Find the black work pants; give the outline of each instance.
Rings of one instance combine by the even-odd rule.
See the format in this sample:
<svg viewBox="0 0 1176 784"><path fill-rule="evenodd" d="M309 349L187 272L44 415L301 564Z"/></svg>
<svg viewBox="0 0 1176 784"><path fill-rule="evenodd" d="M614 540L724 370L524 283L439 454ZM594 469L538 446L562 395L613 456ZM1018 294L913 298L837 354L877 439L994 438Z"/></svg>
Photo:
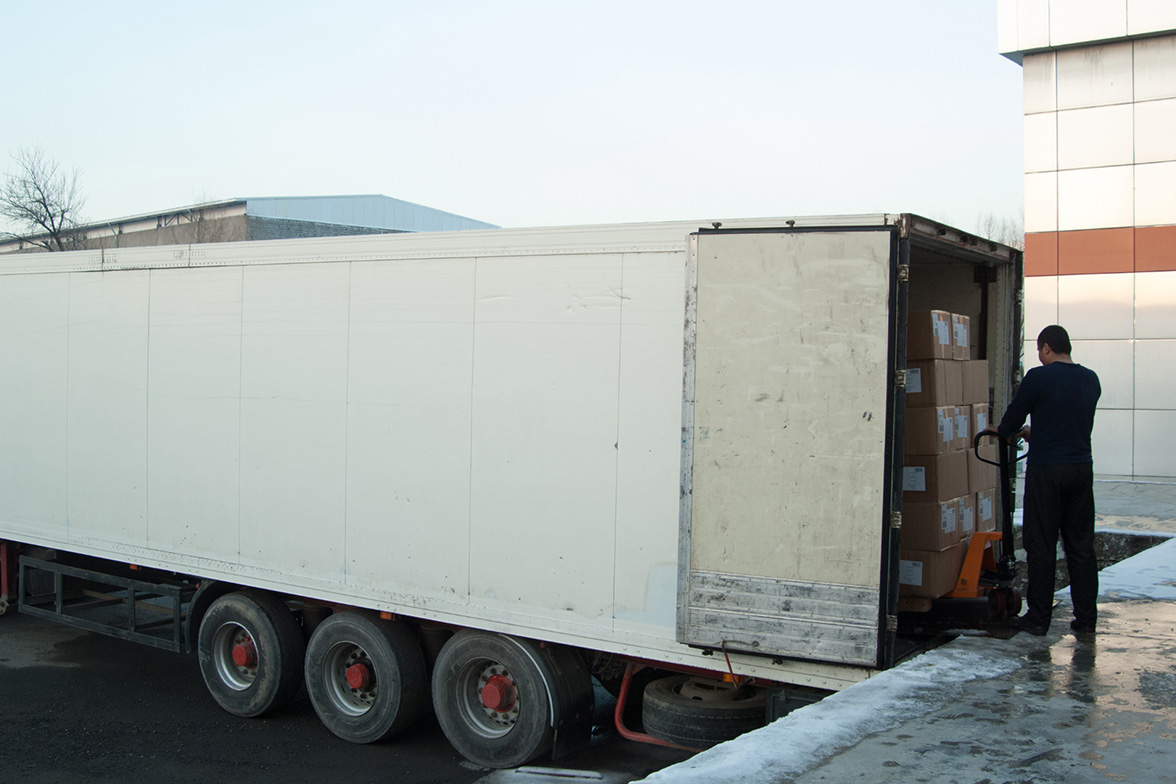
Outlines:
<svg viewBox="0 0 1176 784"><path fill-rule="evenodd" d="M1081 623L1093 626L1097 618L1098 568L1094 548L1094 529L1095 513L1092 463L1055 465L1029 465L1026 470L1023 529L1022 536L1028 559L1027 616L1032 622L1048 627L1051 618L1055 579L1057 543L1060 534L1066 556L1075 618Z"/></svg>

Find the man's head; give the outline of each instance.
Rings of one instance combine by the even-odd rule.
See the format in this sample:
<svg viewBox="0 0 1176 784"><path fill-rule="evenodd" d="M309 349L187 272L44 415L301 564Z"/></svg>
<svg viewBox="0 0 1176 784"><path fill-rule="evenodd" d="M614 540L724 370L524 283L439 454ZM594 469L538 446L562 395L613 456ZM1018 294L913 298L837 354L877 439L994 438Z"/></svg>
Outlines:
<svg viewBox="0 0 1176 784"><path fill-rule="evenodd" d="M1064 328L1059 325L1051 325L1044 328L1040 333L1037 339L1037 346L1040 360L1044 366L1054 361L1069 361L1072 348L1068 334Z"/></svg>

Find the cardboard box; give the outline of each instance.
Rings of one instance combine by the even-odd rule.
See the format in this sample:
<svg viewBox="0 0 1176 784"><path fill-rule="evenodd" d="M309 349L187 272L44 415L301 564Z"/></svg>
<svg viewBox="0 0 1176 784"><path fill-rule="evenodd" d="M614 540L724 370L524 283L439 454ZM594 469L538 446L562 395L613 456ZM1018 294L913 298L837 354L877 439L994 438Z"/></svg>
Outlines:
<svg viewBox="0 0 1176 784"><path fill-rule="evenodd" d="M996 491L992 490L983 490L977 493L976 513L977 517L977 531L993 531L997 530L995 515L996 509L995 505Z"/></svg>
<svg viewBox="0 0 1176 784"><path fill-rule="evenodd" d="M997 466L982 462L976 455L975 450L966 451L967 459L967 493L977 493L983 490L991 490L996 488L998 480ZM988 443L982 443L979 451L981 456L989 460L997 461L997 452L995 443L988 439Z"/></svg>
<svg viewBox="0 0 1176 784"><path fill-rule="evenodd" d="M971 412L970 406L956 406L952 408L954 421L954 441L956 449L965 450L970 449L972 445Z"/></svg>
<svg viewBox="0 0 1176 784"><path fill-rule="evenodd" d="M903 504L913 503L946 501L968 494L967 454L962 451L955 451L940 455L908 455L904 457L903 480Z"/></svg>
<svg viewBox="0 0 1176 784"><path fill-rule="evenodd" d="M966 540L971 538L972 534L976 532L977 518L977 494L969 494L958 499L959 513L958 513L960 536L961 540Z"/></svg>
<svg viewBox="0 0 1176 784"><path fill-rule="evenodd" d="M959 363L962 377L962 403L990 403L990 388L988 360L968 360Z"/></svg>
<svg viewBox="0 0 1176 784"><path fill-rule="evenodd" d="M954 590L963 564L967 543L960 542L953 546L941 551L910 551L900 554L899 580L900 584L900 595L938 598Z"/></svg>
<svg viewBox="0 0 1176 784"><path fill-rule="evenodd" d="M970 333L970 317L954 313L950 315L952 332L952 358L958 360L969 360L971 356Z"/></svg>
<svg viewBox="0 0 1176 784"><path fill-rule="evenodd" d="M905 413L904 444L904 454L919 455L930 455L943 454L957 449L957 440L955 434L956 421L955 417L956 407L945 406L928 408L908 408Z"/></svg>
<svg viewBox="0 0 1176 784"><path fill-rule="evenodd" d="M972 438L991 424L990 417L990 406L984 403L970 405L970 419L972 430ZM987 438L981 444L991 443L996 444L995 440ZM969 449L973 446L970 442Z"/></svg>
<svg viewBox="0 0 1176 784"><path fill-rule="evenodd" d="M960 541L959 510L958 499L953 499L945 502L904 504L902 510L901 551L913 550L922 551L940 551L952 546Z"/></svg>
<svg viewBox="0 0 1176 784"><path fill-rule="evenodd" d="M906 375L906 395L905 399L907 407L924 407L962 404L966 402L963 387L962 363L949 360L914 360L907 362Z"/></svg>
<svg viewBox="0 0 1176 784"><path fill-rule="evenodd" d="M951 314L946 311L932 310L909 313L907 321L907 359L953 359L953 346Z"/></svg>

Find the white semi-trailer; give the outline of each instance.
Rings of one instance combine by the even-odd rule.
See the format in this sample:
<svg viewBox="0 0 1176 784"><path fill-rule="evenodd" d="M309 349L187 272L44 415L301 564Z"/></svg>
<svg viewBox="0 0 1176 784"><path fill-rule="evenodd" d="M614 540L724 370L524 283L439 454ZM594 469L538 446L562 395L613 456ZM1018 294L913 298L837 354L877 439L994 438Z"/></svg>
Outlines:
<svg viewBox="0 0 1176 784"><path fill-rule="evenodd" d="M763 687L843 688L895 662L907 311L940 307L972 318L974 358L988 359L994 410L1006 405L1019 360L1020 253L913 215L872 215L378 236L0 256L0 530L4 601L19 600L22 611L164 647L196 650L211 693L230 712L254 717L283 704L305 682L318 715L335 734L360 743L382 739L408 725L429 699L453 745L477 763L507 767L586 740L592 676L615 686L641 665L691 675L685 696L677 681L651 683L646 729L662 739L698 746L732 727L763 708Z"/></svg>

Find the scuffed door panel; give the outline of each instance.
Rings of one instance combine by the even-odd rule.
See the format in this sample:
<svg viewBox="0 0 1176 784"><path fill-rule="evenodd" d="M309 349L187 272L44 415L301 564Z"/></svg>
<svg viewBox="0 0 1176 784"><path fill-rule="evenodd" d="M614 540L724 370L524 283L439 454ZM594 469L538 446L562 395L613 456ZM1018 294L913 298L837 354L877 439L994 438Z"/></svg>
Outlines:
<svg viewBox="0 0 1176 784"><path fill-rule="evenodd" d="M881 551L885 509L884 488L892 233L886 229L874 231L711 233L699 235L694 255L693 343L688 339L679 610L678 639L687 644L847 663L873 664L879 641Z"/></svg>

